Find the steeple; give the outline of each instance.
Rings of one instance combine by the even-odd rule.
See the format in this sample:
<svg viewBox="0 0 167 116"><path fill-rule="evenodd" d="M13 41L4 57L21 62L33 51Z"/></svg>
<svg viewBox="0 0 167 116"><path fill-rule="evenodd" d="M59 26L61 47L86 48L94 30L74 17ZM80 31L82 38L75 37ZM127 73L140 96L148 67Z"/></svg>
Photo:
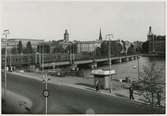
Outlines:
<svg viewBox="0 0 167 116"><path fill-rule="evenodd" d="M148 35L153 35L151 26L149 26L149 31Z"/></svg>
<svg viewBox="0 0 167 116"><path fill-rule="evenodd" d="M152 40L154 35L153 35L151 26L149 26L149 31L147 37L148 42L150 40Z"/></svg>
<svg viewBox="0 0 167 116"><path fill-rule="evenodd" d="M99 39L100 40L102 40L101 28L100 27Z"/></svg>
<svg viewBox="0 0 167 116"><path fill-rule="evenodd" d="M64 37L64 41L67 42L69 41L69 34L67 29L65 29Z"/></svg>

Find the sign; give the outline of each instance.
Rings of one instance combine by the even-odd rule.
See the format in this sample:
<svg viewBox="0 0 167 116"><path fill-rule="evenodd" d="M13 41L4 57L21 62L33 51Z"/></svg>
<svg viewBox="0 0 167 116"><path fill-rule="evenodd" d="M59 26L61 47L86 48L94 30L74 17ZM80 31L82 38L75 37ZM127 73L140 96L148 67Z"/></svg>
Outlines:
<svg viewBox="0 0 167 116"><path fill-rule="evenodd" d="M44 97L48 97L49 95L49 91L47 90L43 90L43 95Z"/></svg>

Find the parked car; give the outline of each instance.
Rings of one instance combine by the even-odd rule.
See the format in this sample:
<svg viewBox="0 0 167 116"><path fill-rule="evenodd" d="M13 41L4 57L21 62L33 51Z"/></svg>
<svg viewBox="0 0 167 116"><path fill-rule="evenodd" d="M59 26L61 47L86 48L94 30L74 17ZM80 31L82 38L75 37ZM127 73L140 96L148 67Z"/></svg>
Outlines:
<svg viewBox="0 0 167 116"><path fill-rule="evenodd" d="M63 77L66 75L65 71L64 71L60 69L54 69L56 70L52 70L48 72L48 75L54 76Z"/></svg>

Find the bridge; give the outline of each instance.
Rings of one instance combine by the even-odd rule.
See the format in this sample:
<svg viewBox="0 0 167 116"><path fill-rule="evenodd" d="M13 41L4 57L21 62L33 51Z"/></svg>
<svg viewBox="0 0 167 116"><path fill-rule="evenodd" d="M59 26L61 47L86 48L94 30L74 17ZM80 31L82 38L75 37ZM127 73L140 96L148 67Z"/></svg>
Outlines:
<svg viewBox="0 0 167 116"><path fill-rule="evenodd" d="M108 63L109 59L108 57L94 57L91 55L87 55L75 54L71 55L67 54L62 54L62 53L60 54L23 54L11 55L7 55L6 60L7 58L6 63L7 67L27 67L31 66L31 69L33 65L33 67L44 68L53 69L60 66L67 66L74 65L74 64L78 66L89 65L95 64L95 62L98 66L100 64L104 64ZM139 58L139 55L128 55L126 56L118 56L120 57L112 56L111 59L111 63L116 63L127 62L133 60L137 60L135 59ZM5 56L3 55L1 56L2 64L2 69L4 66L5 60Z"/></svg>
<svg viewBox="0 0 167 116"><path fill-rule="evenodd" d="M96 63L97 65L101 63L105 63L104 64L108 63L109 59L110 58L101 58L99 59L93 59L79 60L72 61L74 62L72 63L69 61L56 62L48 63L40 64L40 67L45 68L51 68L53 69L57 67L58 66L67 66L72 64L79 65L90 65ZM139 55L130 55L128 56L112 57L111 58L111 63L117 63L126 62L138 59L139 57Z"/></svg>

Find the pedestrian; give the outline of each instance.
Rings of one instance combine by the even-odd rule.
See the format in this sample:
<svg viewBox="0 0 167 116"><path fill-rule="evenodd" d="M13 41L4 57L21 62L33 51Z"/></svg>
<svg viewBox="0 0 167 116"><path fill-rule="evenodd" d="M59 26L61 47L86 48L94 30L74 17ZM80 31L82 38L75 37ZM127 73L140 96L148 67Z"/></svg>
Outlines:
<svg viewBox="0 0 167 116"><path fill-rule="evenodd" d="M158 91L157 94L157 105L161 106L159 105L161 105L160 100L161 102L161 98L160 91Z"/></svg>
<svg viewBox="0 0 167 116"><path fill-rule="evenodd" d="M130 100L134 100L133 92L133 88L132 85L129 89L129 96Z"/></svg>
<svg viewBox="0 0 167 116"><path fill-rule="evenodd" d="M96 80L95 84L96 88L96 91L100 90L99 89L99 80Z"/></svg>

